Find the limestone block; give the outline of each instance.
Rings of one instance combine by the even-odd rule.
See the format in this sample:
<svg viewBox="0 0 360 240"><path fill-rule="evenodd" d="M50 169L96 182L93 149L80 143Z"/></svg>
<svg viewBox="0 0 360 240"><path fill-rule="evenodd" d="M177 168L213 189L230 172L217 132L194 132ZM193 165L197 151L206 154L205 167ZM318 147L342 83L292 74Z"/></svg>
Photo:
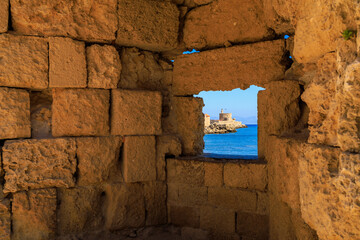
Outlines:
<svg viewBox="0 0 360 240"><path fill-rule="evenodd" d="M119 25L117 35L116 44L123 46L133 46L152 51L165 51L174 49L177 45L179 22L179 11L176 5L169 1L147 0L119 0L118 5L118 13Z"/></svg>
<svg viewBox="0 0 360 240"><path fill-rule="evenodd" d="M51 132L52 104L52 91L49 89L44 91L34 91L30 92L30 110L31 130L31 134L32 138L52 138Z"/></svg>
<svg viewBox="0 0 360 240"><path fill-rule="evenodd" d="M181 184L171 183L168 182L167 185L167 203L172 203L177 204L179 201L179 185Z"/></svg>
<svg viewBox="0 0 360 240"><path fill-rule="evenodd" d="M157 180L164 181L166 180L166 163L165 156L168 155L172 155L176 157L180 155L181 153L181 145L180 140L176 136L170 135L162 135L156 137L156 164Z"/></svg>
<svg viewBox="0 0 360 240"><path fill-rule="evenodd" d="M0 201L0 239L3 240L10 240L11 238L11 217L10 206L10 202L8 199L4 199Z"/></svg>
<svg viewBox="0 0 360 240"><path fill-rule="evenodd" d="M195 228L199 228L200 224L200 209L197 207L180 206L174 205L170 205L169 210L169 218L170 216L169 222L175 225L180 226L186 226Z"/></svg>
<svg viewBox="0 0 360 240"><path fill-rule="evenodd" d="M29 140L10 141L6 141L3 149L3 166L5 173L5 183L4 192L15 192L20 190L24 190L37 188L56 187L71 187L75 184L73 176L76 170L76 161L75 157L76 151L76 145L73 139L60 139L47 139L37 140L33 139Z"/></svg>
<svg viewBox="0 0 360 240"><path fill-rule="evenodd" d="M195 185L199 186L203 186L204 184L205 171L203 162L184 159L185 160L175 159L167 159L167 179L168 183L181 183Z"/></svg>
<svg viewBox="0 0 360 240"><path fill-rule="evenodd" d="M58 189L59 203L57 214L58 221L57 224L57 229L58 233L62 235L74 233L79 233L84 232L91 231L102 228L104 224L104 217L103 215L105 197L106 199L107 195L98 187L75 187L77 188L65 189Z"/></svg>
<svg viewBox="0 0 360 240"><path fill-rule="evenodd" d="M105 191L107 196L105 204L106 208L106 216L105 227L110 230L117 230L127 228L137 228L141 227L145 225L145 213L144 194L141 185L137 184L115 184L111 185L106 185Z"/></svg>
<svg viewBox="0 0 360 240"><path fill-rule="evenodd" d="M255 192L253 192L237 189L231 189L216 187L213 188L209 187L208 192L208 198L209 204L215 207L219 207L229 209L236 210L234 211L255 212L256 210L256 199L257 197Z"/></svg>
<svg viewBox="0 0 360 240"><path fill-rule="evenodd" d="M76 139L77 148L76 153L78 161L78 176L77 185L89 185L103 182L108 180L114 170L118 168L117 164L118 164L120 152L120 149L122 145L122 137L112 136L110 137L79 138Z"/></svg>
<svg viewBox="0 0 360 240"><path fill-rule="evenodd" d="M217 163L205 162L204 165L205 173L204 180L205 186L219 187L223 185L223 172L224 164L222 163Z"/></svg>
<svg viewBox="0 0 360 240"><path fill-rule="evenodd" d="M156 180L156 151L155 136L127 136L124 140L123 154L122 167L123 174L125 182L133 182L152 181Z"/></svg>
<svg viewBox="0 0 360 240"><path fill-rule="evenodd" d="M203 138L204 134L204 123L202 109L204 105L202 98L184 97L175 97L173 100L172 109L170 113L175 116L174 120L176 124L176 132L179 136L182 144L182 155L198 155L202 154L204 146Z"/></svg>
<svg viewBox="0 0 360 240"><path fill-rule="evenodd" d="M164 88L163 82L164 77L164 68L158 63L161 61L159 55L151 52L146 51L142 51L136 48L123 48L121 53L121 57L123 68L121 74L121 79L119 83L119 88L132 89L139 89L156 90L160 90Z"/></svg>
<svg viewBox="0 0 360 240"><path fill-rule="evenodd" d="M253 214L238 212L237 215L237 226L236 228L238 233L243 237L248 237L251 239L269 239L268 232L269 234L269 220L267 215L261 215Z"/></svg>
<svg viewBox="0 0 360 240"><path fill-rule="evenodd" d="M116 90L112 90L111 121L111 134L116 135L161 135L161 114L162 98L160 92L144 91L131 91L118 89Z"/></svg>
<svg viewBox="0 0 360 240"><path fill-rule="evenodd" d="M231 210L224 209L211 207L205 206L207 207L201 207L200 212L200 228L207 230L211 230L212 232L223 233L231 233L235 232L235 212Z"/></svg>
<svg viewBox="0 0 360 240"><path fill-rule="evenodd" d="M0 33L7 32L8 28L9 9L9 0L1 0L0 3Z"/></svg>
<svg viewBox="0 0 360 240"><path fill-rule="evenodd" d="M54 36L65 36L86 41L101 42L110 42L115 40L115 33L117 29L117 1L113 0L103 1L93 0L85 2L81 1L60 2L48 0L27 1L15 0L10 0L11 8L12 25L15 31L22 34L27 35Z"/></svg>
<svg viewBox="0 0 360 240"><path fill-rule="evenodd" d="M49 87L76 88L82 88L86 87L87 83L86 57L85 54L85 43L73 40L69 38L55 37L51 37L49 40L49 59L50 63L49 76Z"/></svg>
<svg viewBox="0 0 360 240"><path fill-rule="evenodd" d="M262 1L258 0L254 1L244 0L217 0L205 6L196 8L187 14L184 27L184 41L187 48L192 49L198 49L219 47L223 47L225 43L254 42L269 37L272 33L267 27L263 10Z"/></svg>
<svg viewBox="0 0 360 240"><path fill-rule="evenodd" d="M167 211L166 202L167 198L166 191L166 182L148 182L144 184L145 210L146 208L146 225L150 226L155 225L161 225L167 223Z"/></svg>
<svg viewBox="0 0 360 240"><path fill-rule="evenodd" d="M18 192L13 195L12 208L12 227L13 231L12 238L17 240L26 239L32 240L41 239L51 239L55 237L56 231L56 214L57 200L56 189L40 189L38 190L31 190L27 192Z"/></svg>
<svg viewBox="0 0 360 240"><path fill-rule="evenodd" d="M23 138L31 136L30 111L30 100L29 93L25 90L6 88L0 88L0 139Z"/></svg>
<svg viewBox="0 0 360 240"><path fill-rule="evenodd" d="M117 88L118 83L120 79L120 75L122 68L119 55L115 47L113 46L108 46L92 45L86 48L87 60L88 82L88 88L101 88L108 89Z"/></svg>
<svg viewBox="0 0 360 240"><path fill-rule="evenodd" d="M231 163L227 163L224 167L224 182L226 186L238 188L243 188L253 190L258 190L262 191L266 190L268 182L267 169L267 164L251 164Z"/></svg>
<svg viewBox="0 0 360 240"><path fill-rule="evenodd" d="M44 89L48 87L48 41L42 38L1 34L0 36L1 56L0 73L1 71L0 82L0 86L37 89Z"/></svg>
<svg viewBox="0 0 360 240"><path fill-rule="evenodd" d="M283 40L276 40L274 41L269 41L207 51L192 54L182 55L176 58L174 64L173 90L175 95L188 95L197 94L202 91L219 90L231 90L237 88L247 89L250 85L264 86L264 84L275 80L279 80L283 78L285 67L281 63L285 50L285 45ZM257 56L263 56L260 58Z"/></svg>
<svg viewBox="0 0 360 240"><path fill-rule="evenodd" d="M269 215L269 203L270 205L269 198L269 193L267 192L256 192L257 196L257 206L256 213L262 215ZM298 210L297 208L296 210Z"/></svg>
<svg viewBox="0 0 360 240"><path fill-rule="evenodd" d="M92 89L53 89L52 121L52 135L57 137L60 136L104 136L109 134L109 104L110 94L108 90Z"/></svg>
<svg viewBox="0 0 360 240"><path fill-rule="evenodd" d="M184 204L188 206L201 205L203 205L207 203L208 195L208 191L207 187L203 187L195 186L187 184L178 184L178 199L179 203Z"/></svg>

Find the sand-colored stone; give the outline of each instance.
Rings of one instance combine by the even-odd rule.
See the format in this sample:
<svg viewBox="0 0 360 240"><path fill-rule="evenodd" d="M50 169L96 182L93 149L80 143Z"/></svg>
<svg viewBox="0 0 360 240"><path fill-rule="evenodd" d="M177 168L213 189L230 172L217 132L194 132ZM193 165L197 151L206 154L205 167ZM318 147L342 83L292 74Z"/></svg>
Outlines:
<svg viewBox="0 0 360 240"><path fill-rule="evenodd" d="M98 187L75 187L77 188L65 189L58 189L59 204L57 212L57 232L62 235L74 233L88 232L97 229L103 228L104 222L104 217L103 215L105 198L107 197L105 193Z"/></svg>
<svg viewBox="0 0 360 240"><path fill-rule="evenodd" d="M206 205L207 203L208 195L208 191L207 187L199 186L195 186L187 184L178 184L178 203L180 204L184 204L188 206L202 205Z"/></svg>
<svg viewBox="0 0 360 240"><path fill-rule="evenodd" d="M75 157L76 151L76 145L74 139L47 139L37 140L33 139L29 140L10 141L6 141L3 149L3 166L5 173L5 181L4 192L13 192L30 189L52 187L72 187L75 183L73 175L75 174L76 168L76 161Z"/></svg>
<svg viewBox="0 0 360 240"><path fill-rule="evenodd" d="M44 89L48 87L48 44L46 39L34 37L20 36L5 34L0 35L1 56L0 73L1 71L0 80L0 86L37 89Z"/></svg>
<svg viewBox="0 0 360 240"><path fill-rule="evenodd" d="M6 88L0 88L0 139L8 139L30 137L31 135L30 112L30 100L29 93L25 90Z"/></svg>
<svg viewBox="0 0 360 240"><path fill-rule="evenodd" d="M119 163L120 149L122 145L122 137L112 136L110 137L98 137L80 138L76 138L77 149L76 151L78 163L78 174L77 185L83 185L85 186L100 183L108 180L112 172L118 168Z"/></svg>
<svg viewBox="0 0 360 240"><path fill-rule="evenodd" d="M257 198L257 200L256 213L260 215L269 215L269 193L267 192L256 192Z"/></svg>
<svg viewBox="0 0 360 240"><path fill-rule="evenodd" d="M171 3L170 1L148 0L118 0L118 14L119 24L117 33L116 44L123 46L134 46L142 49L154 51L165 51L174 49L177 45L179 26L179 11L175 4Z"/></svg>
<svg viewBox="0 0 360 240"><path fill-rule="evenodd" d="M44 91L34 91L30 92L30 110L31 130L31 134L32 138L52 138L51 130L52 110L51 112L52 106L52 91L48 89Z"/></svg>
<svg viewBox="0 0 360 240"><path fill-rule="evenodd" d="M208 5L196 8L187 14L184 27L184 41L187 48L192 49L198 49L218 47L223 47L227 43L254 42L265 38L271 36L271 32L266 25L265 17L262 6L262 1L258 0L253 1L245 0L217 0L219 1L214 1Z"/></svg>
<svg viewBox="0 0 360 240"><path fill-rule="evenodd" d="M230 233L235 232L235 212L231 210L224 209L211 207L201 207L200 212L200 228L212 231L212 232L223 233Z"/></svg>
<svg viewBox="0 0 360 240"><path fill-rule="evenodd" d="M0 3L0 33L6 32L8 30L8 26L9 10L9 0L1 0Z"/></svg>
<svg viewBox="0 0 360 240"><path fill-rule="evenodd" d="M232 163L228 163L224 165L224 182L226 186L231 187L239 188L243 188L251 190L257 190L264 191L267 187L268 182L267 169L267 164L246 164Z"/></svg>
<svg viewBox="0 0 360 240"><path fill-rule="evenodd" d="M166 180L166 162L165 158L168 154L169 155L177 157L181 154L181 144L179 138L173 135L162 135L156 137L156 166L157 180L164 181Z"/></svg>
<svg viewBox="0 0 360 240"><path fill-rule="evenodd" d="M92 45L86 48L88 80L88 88L99 88L110 89L117 88L121 73L122 67L120 59L119 54L114 46L108 46Z"/></svg>
<svg viewBox="0 0 360 240"><path fill-rule="evenodd" d="M106 208L106 218L105 225L106 229L113 230L117 230L127 228L137 228L141 227L145 225L145 216L146 218L145 207L144 194L141 185L137 184L114 184L110 185L106 185L105 192L107 196L105 204Z"/></svg>
<svg viewBox="0 0 360 240"><path fill-rule="evenodd" d="M11 8L12 26L17 33L28 35L53 36L65 36L86 41L103 42L110 42L115 40L115 33L117 29L118 22L117 15L117 0L101 1L93 0L85 2L81 1L73 1L59 2L48 0L25 1L17 0L10 0Z"/></svg>
<svg viewBox="0 0 360 240"><path fill-rule="evenodd" d="M197 207L180 206L174 205L170 205L169 210L169 222L170 222L175 225L180 226L186 226L195 228L199 228L200 224L200 209Z"/></svg>
<svg viewBox="0 0 360 240"><path fill-rule="evenodd" d="M199 98L187 97L175 97L173 100L172 108L169 115L173 115L173 119L175 126L174 132L179 135L182 145L182 155L198 155L202 154L204 146L203 138L204 134L203 127L204 129L204 122L203 118L202 107L204 106L203 99Z"/></svg>
<svg viewBox="0 0 360 240"><path fill-rule="evenodd" d="M181 230L181 234L182 238L192 240L207 240L209 239L209 235L208 231L202 229L196 228L186 227L182 227Z"/></svg>
<svg viewBox="0 0 360 240"><path fill-rule="evenodd" d="M111 119L111 135L161 135L161 114L162 98L160 92L146 91L133 91L116 89L118 90L112 90Z"/></svg>
<svg viewBox="0 0 360 240"><path fill-rule="evenodd" d="M204 163L199 161L187 160L167 159L167 179L168 183L181 183L202 186L204 185L204 178L205 174Z"/></svg>
<svg viewBox="0 0 360 240"><path fill-rule="evenodd" d="M176 204L178 202L179 198L179 185L181 184L173 183L169 183L168 181L167 186L167 203Z"/></svg>
<svg viewBox="0 0 360 240"><path fill-rule="evenodd" d="M265 239L269 239L268 235L269 229L269 220L267 215L261 215L238 212L237 215L237 219L236 223L237 223L236 231L243 237L247 237L251 239L260 240Z"/></svg>
<svg viewBox="0 0 360 240"><path fill-rule="evenodd" d="M204 165L205 172L204 181L205 186L219 187L223 185L223 170L224 166L223 163L217 163L209 162L205 162Z"/></svg>
<svg viewBox="0 0 360 240"><path fill-rule="evenodd" d="M164 182L148 182L144 184L145 210L146 208L146 225L150 226L153 225L159 225L166 224L167 222L166 192L166 183Z"/></svg>
<svg viewBox="0 0 360 240"><path fill-rule="evenodd" d="M33 240L42 239L51 239L55 237L56 231L56 220L57 198L56 189L47 189L31 190L27 192L18 192L13 195L12 208L12 231L13 229L12 239L20 240L25 239Z"/></svg>
<svg viewBox="0 0 360 240"><path fill-rule="evenodd" d="M49 40L49 62L50 60L49 69L49 87L76 88L82 88L86 87L87 83L87 77L85 47L85 43L73 40L69 38L55 37L51 37Z"/></svg>
<svg viewBox="0 0 360 240"><path fill-rule="evenodd" d="M0 201L0 239L5 240L10 240L11 238L11 220L10 203L9 199L4 199Z"/></svg>
<svg viewBox="0 0 360 240"><path fill-rule="evenodd" d="M221 208L231 209L235 211L254 212L256 211L256 199L257 197L255 192L247 191L238 189L234 189L215 187L214 188L208 187L208 198L209 204L215 207L223 207Z"/></svg>
<svg viewBox="0 0 360 240"><path fill-rule="evenodd" d="M191 54L183 55L176 58L174 64L173 90L175 95L186 95L197 94L202 91L206 91L231 90L237 88L245 89L252 85L262 86L269 82L282 79L284 74L285 66L281 64L285 50L285 45L283 40L276 40L238 46L207 51Z"/></svg>
<svg viewBox="0 0 360 240"><path fill-rule="evenodd" d="M52 135L57 137L60 136L105 136L109 134L109 106L110 94L108 90L92 89L53 89L52 121Z"/></svg>
<svg viewBox="0 0 360 240"><path fill-rule="evenodd" d="M121 54L122 66L121 79L119 83L119 88L132 89L161 90L164 88L163 84L165 76L163 67L159 64L160 60L159 55L148 51L142 51L136 48L123 48Z"/></svg>
<svg viewBox="0 0 360 240"><path fill-rule="evenodd" d="M122 170L125 182L133 182L152 181L156 181L156 145L154 136L126 136L124 139L123 155L122 160Z"/></svg>

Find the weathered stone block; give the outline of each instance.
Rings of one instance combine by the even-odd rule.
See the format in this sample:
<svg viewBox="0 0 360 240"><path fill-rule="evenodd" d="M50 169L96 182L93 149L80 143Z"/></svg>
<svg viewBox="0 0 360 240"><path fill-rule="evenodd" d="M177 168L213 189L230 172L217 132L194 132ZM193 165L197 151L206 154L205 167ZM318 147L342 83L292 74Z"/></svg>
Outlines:
<svg viewBox="0 0 360 240"><path fill-rule="evenodd" d="M112 137L81 138L76 139L77 148L76 152L78 161L78 176L77 185L89 185L99 183L106 181L110 177L112 172L118 168L119 154L120 156L120 149L122 145L122 137Z"/></svg>
<svg viewBox="0 0 360 240"><path fill-rule="evenodd" d="M208 230L211 230L212 232L223 233L230 233L235 232L235 212L232 210L218 208L210 207L201 207L200 212L200 228Z"/></svg>
<svg viewBox="0 0 360 240"><path fill-rule="evenodd" d="M175 97L173 100L172 110L171 110L170 114L174 115L174 120L176 124L176 132L179 136L182 144L182 155L198 155L202 154L204 146L203 135L204 137L204 122L203 118L202 107L204 106L203 99L199 98L185 97Z"/></svg>
<svg viewBox="0 0 360 240"><path fill-rule="evenodd" d="M9 0L1 0L0 3L0 33L7 32L8 28L9 9Z"/></svg>
<svg viewBox="0 0 360 240"><path fill-rule="evenodd" d="M76 161L75 157L76 151L76 145L74 140L70 139L49 139L33 140L6 141L3 150L3 166L5 173L5 183L4 192L15 192L20 190L24 190L37 188L56 187L71 187L75 184L73 176L76 170Z"/></svg>
<svg viewBox="0 0 360 240"><path fill-rule="evenodd" d="M52 138L51 131L51 126L52 110L51 112L52 104L52 90L49 89L44 91L34 91L30 92L30 109L31 131L31 138Z"/></svg>
<svg viewBox="0 0 360 240"><path fill-rule="evenodd" d="M47 0L25 2L20 0L10 0L11 7L12 25L15 31L27 35L54 36L67 36L75 39L79 39L87 41L104 42L110 42L115 40L115 33L117 29L118 22L117 15L117 0L102 1L92 0L85 3L81 1L69 2L59 2Z"/></svg>
<svg viewBox="0 0 360 240"><path fill-rule="evenodd" d="M3 240L10 240L11 238L11 217L10 206L10 202L8 199L4 199L0 201L0 239Z"/></svg>
<svg viewBox="0 0 360 240"><path fill-rule="evenodd" d="M210 205L223 208L235 210L235 211L254 212L256 211L256 201L257 197L255 192L246 191L237 189L218 188L220 187L213 188L209 187L208 192L208 200Z"/></svg>
<svg viewBox="0 0 360 240"><path fill-rule="evenodd" d="M155 136L127 136L124 140L123 156L122 167L123 174L125 182L133 182L152 181L156 181L156 151Z"/></svg>
<svg viewBox="0 0 360 240"><path fill-rule="evenodd" d="M267 164L251 164L227 163L224 167L224 181L225 185L229 186L229 187L242 188L253 190L257 190L264 191L267 187L268 182L267 171Z"/></svg>
<svg viewBox="0 0 360 240"><path fill-rule="evenodd" d="M238 212L237 215L237 226L236 228L238 233L243 237L248 237L251 239L258 240L269 239L269 217L266 215L261 215L253 214Z"/></svg>
<svg viewBox="0 0 360 240"><path fill-rule="evenodd" d="M99 187L75 187L77 188L65 189L58 189L59 203L57 214L57 232L62 235L74 233L78 233L92 231L96 229L102 228L104 224L104 220L103 211L105 198L108 196Z"/></svg>
<svg viewBox="0 0 360 240"><path fill-rule="evenodd" d="M92 89L53 89L52 121L52 135L57 137L60 136L101 136L108 135L109 131L109 102L110 94L108 90Z"/></svg>
<svg viewBox="0 0 360 240"><path fill-rule="evenodd" d="M5 34L0 35L1 56L0 73L1 71L0 80L0 86L37 89L44 89L48 87L48 44L46 40L42 38L20 36Z"/></svg>
<svg viewBox="0 0 360 240"><path fill-rule="evenodd" d="M205 186L208 186L219 187L223 185L223 167L224 167L223 163L217 163L205 162L204 164L205 172L205 176L204 183L205 181Z"/></svg>
<svg viewBox="0 0 360 240"><path fill-rule="evenodd" d="M205 174L204 163L199 161L185 160L171 159L167 159L167 179L168 183L180 183L189 184L197 186L203 186L204 184L204 178Z"/></svg>
<svg viewBox="0 0 360 240"><path fill-rule="evenodd" d="M179 185L181 184L171 183L168 182L167 185L167 203L173 203L175 204L179 202Z"/></svg>
<svg viewBox="0 0 360 240"><path fill-rule="evenodd" d="M22 138L31 136L30 110L30 100L29 93L25 90L6 88L0 88L0 139Z"/></svg>
<svg viewBox="0 0 360 240"><path fill-rule="evenodd" d="M181 230L181 234L182 238L190 240L207 240L209 239L209 235L208 231L206 231L202 229L187 227L182 227Z"/></svg>
<svg viewBox="0 0 360 240"><path fill-rule="evenodd" d="M116 43L123 46L135 46L144 49L154 51L164 51L174 49L177 45L179 22L179 11L175 4L174 4L169 1L147 0L119 0L118 5L118 9L119 27L118 27Z"/></svg>
<svg viewBox="0 0 360 240"><path fill-rule="evenodd" d="M86 57L85 54L85 43L83 42L75 41L69 38L53 37L49 39L49 59L50 63L49 76L49 87L76 88L82 88L86 87L87 83Z"/></svg>
<svg viewBox="0 0 360 240"><path fill-rule="evenodd" d="M144 194L141 185L137 184L114 184L112 185L107 185L105 189L106 196L107 196L105 204L106 208L106 216L105 227L110 230L117 230L127 228L136 228L144 226L145 222L145 213Z"/></svg>
<svg viewBox="0 0 360 240"><path fill-rule="evenodd" d="M242 0L221 0L217 1L214 1L208 5L196 8L187 14L184 27L184 41L187 48L192 49L198 49L216 47L221 47L228 43L251 42L255 42L270 36L272 34L266 24L262 1L258 0L254 1Z"/></svg>
<svg viewBox="0 0 360 240"><path fill-rule="evenodd" d="M40 189L38 190L31 190L27 192L18 192L13 195L12 210L12 228L13 230L12 239L20 240L25 239L33 240L40 239L51 239L55 237L56 231L56 214L57 200L56 189Z"/></svg>
<svg viewBox="0 0 360 240"><path fill-rule="evenodd" d="M284 75L285 66L280 63L283 57L285 50L285 45L283 40L276 40L244 45L201 52L192 54L182 55L176 58L174 64L173 90L175 95L188 95L197 94L202 91L206 91L231 90L237 88L247 89L250 85L264 86L264 84L272 81L282 79ZM258 56L262 56L260 59Z"/></svg>
<svg viewBox="0 0 360 240"><path fill-rule="evenodd" d="M207 203L208 195L208 191L207 187L202 187L185 184L179 184L178 187L178 195L179 193L178 201L179 203L184 204L190 206L199 205L203 205Z"/></svg>
<svg viewBox="0 0 360 240"><path fill-rule="evenodd" d="M112 90L111 121L111 133L114 135L161 135L161 114L162 98L160 92L144 91L131 91L118 89L116 90Z"/></svg>
<svg viewBox="0 0 360 240"><path fill-rule="evenodd" d="M170 216L169 222L170 222L175 225L182 226L186 226L195 228L199 228L200 224L200 209L196 207L196 208L192 207L182 206L170 205L169 208L169 218Z"/></svg>
<svg viewBox="0 0 360 240"><path fill-rule="evenodd" d="M119 55L115 47L113 46L107 46L93 45L86 48L87 58L88 84L88 88L101 88L108 89L117 88L122 68Z"/></svg>
<svg viewBox="0 0 360 240"><path fill-rule="evenodd" d="M148 182L144 184L145 210L146 208L146 225L150 226L166 224L167 222L167 211L166 202L167 198L166 191L166 182Z"/></svg>
<svg viewBox="0 0 360 240"><path fill-rule="evenodd" d="M257 196L257 206L256 213L262 215L269 215L269 204L270 206L269 197L269 193L265 192L256 192ZM297 205L295 204L299 201L296 198L297 202L293 203L293 205ZM296 209L298 209L297 207Z"/></svg>

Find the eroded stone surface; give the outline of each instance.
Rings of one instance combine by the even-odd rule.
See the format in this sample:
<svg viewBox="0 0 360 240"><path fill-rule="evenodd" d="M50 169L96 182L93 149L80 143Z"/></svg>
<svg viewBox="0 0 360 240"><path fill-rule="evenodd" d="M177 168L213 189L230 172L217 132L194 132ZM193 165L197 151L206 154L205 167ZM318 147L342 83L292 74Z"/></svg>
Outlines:
<svg viewBox="0 0 360 240"><path fill-rule="evenodd" d="M87 74L86 65L85 46L84 42L75 41L69 38L53 37L49 39L49 59L50 63L49 76L49 87L85 88L87 84Z"/></svg>
<svg viewBox="0 0 360 240"><path fill-rule="evenodd" d="M205 173L204 180L205 186L222 186L223 184L223 183L224 165L221 163L217 163L205 162L204 165Z"/></svg>
<svg viewBox="0 0 360 240"><path fill-rule="evenodd" d="M161 135L161 114L162 98L160 92L144 91L133 91L116 89L118 90L112 90L111 121L111 134L116 135Z"/></svg>
<svg viewBox="0 0 360 240"><path fill-rule="evenodd" d="M54 36L66 36L87 41L108 42L115 40L115 33L117 29L117 0L103 1L92 0L87 2L79 1L58 2L49 0L41 0L26 2L19 0L10 0L11 8L12 26L16 32L27 35Z"/></svg>
<svg viewBox="0 0 360 240"><path fill-rule="evenodd" d="M109 102L110 94L108 90L92 89L53 89L52 121L52 135L57 137L60 136L104 136L109 134Z"/></svg>
<svg viewBox="0 0 360 240"><path fill-rule="evenodd" d="M199 161L186 160L168 159L167 160L167 177L168 183L181 183L201 186L202 185L204 184L204 178L205 174L204 163Z"/></svg>
<svg viewBox="0 0 360 240"><path fill-rule="evenodd" d="M76 148L75 141L71 139L49 139L35 140L6 141L3 150L3 166L5 173L5 183L4 192L14 192L22 190L51 187L70 187L75 185L73 176L76 170L76 163L75 154Z"/></svg>
<svg viewBox="0 0 360 240"><path fill-rule="evenodd" d="M145 210L146 208L146 225L150 226L153 225L157 225L166 224L167 222L167 215L166 198L167 200L166 193L166 183L164 182L148 182L144 184Z"/></svg>
<svg viewBox="0 0 360 240"><path fill-rule="evenodd" d="M113 46L107 46L93 45L86 48L87 58L88 84L88 88L101 88L108 89L117 88L118 83L120 79L120 75L122 68L119 55L115 47Z"/></svg>
<svg viewBox="0 0 360 240"><path fill-rule="evenodd" d="M35 37L19 36L7 34L0 34L1 57L0 72L1 72L0 79L0 86L17 87L21 88L44 89L48 87L48 45L47 40Z"/></svg>
<svg viewBox="0 0 360 240"><path fill-rule="evenodd" d="M6 32L8 30L8 26L9 10L9 1L7 0L1 0L0 3L0 32Z"/></svg>
<svg viewBox="0 0 360 240"><path fill-rule="evenodd" d="M44 91L36 91L30 92L30 110L31 116L30 114L31 124L31 134L32 138L52 138L51 132L52 104L52 90L46 90Z"/></svg>
<svg viewBox="0 0 360 240"><path fill-rule="evenodd" d="M245 45L206 51L198 53L183 55L176 58L174 64L173 90L175 95L186 95L197 94L201 91L220 90L231 90L235 88L247 89L250 85L264 86L264 84L272 81L282 79L284 74L285 66L280 63L284 55L285 47L283 40L277 40Z"/></svg>
<svg viewBox="0 0 360 240"><path fill-rule="evenodd" d="M253 1L245 0L217 0L208 5L196 8L187 14L184 29L184 41L187 48L192 49L201 49L205 47L222 47L228 43L251 42L257 41L271 35L271 32L267 28L264 14L262 6L262 1L257 0Z"/></svg>
<svg viewBox="0 0 360 240"><path fill-rule="evenodd" d="M23 239L50 239L55 237L56 231L56 214L57 200L56 189L40 189L38 190L31 190L27 192L18 192L13 195L12 210L12 226L13 232L12 239L20 240Z"/></svg>
<svg viewBox="0 0 360 240"><path fill-rule="evenodd" d="M156 151L155 136L127 136L124 140L123 156L122 167L123 174L125 182L133 182L152 181L156 180Z"/></svg>
<svg viewBox="0 0 360 240"><path fill-rule="evenodd" d="M119 0L118 5L119 28L118 29L116 43L122 46L135 46L144 49L154 51L164 51L173 49L177 46L177 42L179 25L179 11L175 5L169 1L147 0Z"/></svg>
<svg viewBox="0 0 360 240"><path fill-rule="evenodd" d="M235 232L235 212L230 210L218 208L208 207L202 207L200 210L200 228L213 231L213 232L222 233L231 233Z"/></svg>
<svg viewBox="0 0 360 240"><path fill-rule="evenodd" d="M25 90L6 88L0 88L0 139L7 139L18 138L31 137L30 111L30 100L29 93Z"/></svg>
<svg viewBox="0 0 360 240"><path fill-rule="evenodd" d="M8 199L4 199L0 201L0 239L5 240L10 240L11 238L11 217L10 206L10 202Z"/></svg>

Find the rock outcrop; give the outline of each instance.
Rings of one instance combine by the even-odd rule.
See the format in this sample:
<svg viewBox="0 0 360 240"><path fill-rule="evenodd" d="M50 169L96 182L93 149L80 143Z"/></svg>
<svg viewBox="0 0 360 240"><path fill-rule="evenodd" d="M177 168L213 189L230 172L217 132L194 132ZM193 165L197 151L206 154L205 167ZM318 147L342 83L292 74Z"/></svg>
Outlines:
<svg viewBox="0 0 360 240"><path fill-rule="evenodd" d="M215 122L204 128L204 133L207 134L220 134L236 132L236 129L241 128L246 128L248 127L240 122L233 121L229 123L219 123Z"/></svg>

